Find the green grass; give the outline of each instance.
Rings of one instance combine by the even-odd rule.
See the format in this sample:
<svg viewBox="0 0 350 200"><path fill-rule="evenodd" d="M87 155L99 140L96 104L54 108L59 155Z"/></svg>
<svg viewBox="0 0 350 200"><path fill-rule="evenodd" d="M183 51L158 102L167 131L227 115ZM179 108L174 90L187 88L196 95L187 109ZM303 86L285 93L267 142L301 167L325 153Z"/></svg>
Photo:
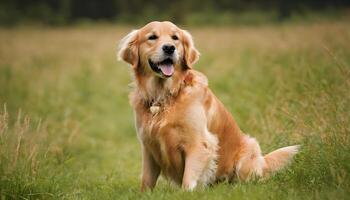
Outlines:
<svg viewBox="0 0 350 200"><path fill-rule="evenodd" d="M116 61L115 52L117 41L131 29L130 27L115 27L105 26L54 28L22 27L0 30L0 199L7 199L347 199L350 194L350 42L350 26L345 22L321 22L310 24L288 24L253 27L207 27L195 28L187 27L194 37L196 45L202 54L195 68L205 73L208 77L210 87L232 113L244 131L258 139L265 153L285 145L302 144L301 150L290 167L268 180L260 182L229 184L225 183L192 192L187 192L161 179L153 192L139 193L139 185L141 162L140 148L135 134L132 110L128 103L129 84L132 79L127 64Z"/></svg>

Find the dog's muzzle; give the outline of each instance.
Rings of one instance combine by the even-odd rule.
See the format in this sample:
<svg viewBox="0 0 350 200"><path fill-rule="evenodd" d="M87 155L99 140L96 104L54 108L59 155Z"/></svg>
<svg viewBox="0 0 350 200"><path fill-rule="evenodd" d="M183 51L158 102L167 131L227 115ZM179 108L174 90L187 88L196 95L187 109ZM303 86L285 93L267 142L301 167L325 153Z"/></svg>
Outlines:
<svg viewBox="0 0 350 200"><path fill-rule="evenodd" d="M150 66L153 71L167 78L172 76L174 72L174 62L172 58L167 58L159 62L153 62L150 58L148 61Z"/></svg>

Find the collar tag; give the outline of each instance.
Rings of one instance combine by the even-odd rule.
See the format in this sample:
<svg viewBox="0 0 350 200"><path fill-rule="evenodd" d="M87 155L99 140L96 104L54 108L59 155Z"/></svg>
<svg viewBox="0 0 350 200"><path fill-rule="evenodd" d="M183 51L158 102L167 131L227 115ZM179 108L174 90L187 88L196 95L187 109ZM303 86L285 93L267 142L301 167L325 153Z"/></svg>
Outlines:
<svg viewBox="0 0 350 200"><path fill-rule="evenodd" d="M159 112L160 108L160 106L152 106L151 105L150 110L152 114L157 114Z"/></svg>

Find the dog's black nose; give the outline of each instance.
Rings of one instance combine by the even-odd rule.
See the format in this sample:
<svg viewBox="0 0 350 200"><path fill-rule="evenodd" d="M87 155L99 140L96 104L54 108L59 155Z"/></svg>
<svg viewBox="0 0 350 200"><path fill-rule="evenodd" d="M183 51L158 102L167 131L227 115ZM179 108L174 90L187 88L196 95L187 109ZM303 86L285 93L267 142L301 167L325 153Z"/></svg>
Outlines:
<svg viewBox="0 0 350 200"><path fill-rule="evenodd" d="M163 45L162 48L165 53L170 55L174 53L175 49L175 46L173 45Z"/></svg>

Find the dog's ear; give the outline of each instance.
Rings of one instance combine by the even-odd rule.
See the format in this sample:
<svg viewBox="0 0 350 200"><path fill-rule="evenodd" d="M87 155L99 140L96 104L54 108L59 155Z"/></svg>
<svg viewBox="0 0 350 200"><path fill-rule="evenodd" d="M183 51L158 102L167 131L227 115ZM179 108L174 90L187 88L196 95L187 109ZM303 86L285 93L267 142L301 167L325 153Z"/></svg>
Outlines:
<svg viewBox="0 0 350 200"><path fill-rule="evenodd" d="M118 60L123 60L128 63L135 67L137 66L139 58L138 57L138 48L137 44L138 30L133 30L120 41L118 55Z"/></svg>
<svg viewBox="0 0 350 200"><path fill-rule="evenodd" d="M185 67L190 68L192 68L192 64L194 64L199 58L200 53L199 52L194 46L194 43L191 35L188 31L184 30L182 30L184 51L183 60L184 58L184 63Z"/></svg>

